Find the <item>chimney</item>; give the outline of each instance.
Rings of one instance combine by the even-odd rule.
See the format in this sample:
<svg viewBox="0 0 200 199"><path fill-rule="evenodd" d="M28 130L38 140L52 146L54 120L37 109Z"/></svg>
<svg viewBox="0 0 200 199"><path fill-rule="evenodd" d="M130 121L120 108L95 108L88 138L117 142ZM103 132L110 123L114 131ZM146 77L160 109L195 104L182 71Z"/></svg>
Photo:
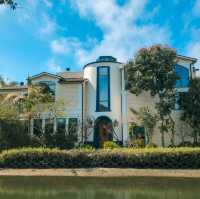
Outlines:
<svg viewBox="0 0 200 199"><path fill-rule="evenodd" d="M70 70L69 66L68 68L67 66L66 71L69 72Z"/></svg>

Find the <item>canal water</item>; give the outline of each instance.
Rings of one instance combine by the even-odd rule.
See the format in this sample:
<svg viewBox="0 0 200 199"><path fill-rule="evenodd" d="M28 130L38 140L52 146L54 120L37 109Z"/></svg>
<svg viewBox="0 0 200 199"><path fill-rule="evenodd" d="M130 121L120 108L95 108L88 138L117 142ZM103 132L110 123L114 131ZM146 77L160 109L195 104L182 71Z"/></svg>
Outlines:
<svg viewBox="0 0 200 199"><path fill-rule="evenodd" d="M200 198L200 179L169 178L132 177L126 178L96 178L74 177L0 177L0 199L196 199Z"/></svg>

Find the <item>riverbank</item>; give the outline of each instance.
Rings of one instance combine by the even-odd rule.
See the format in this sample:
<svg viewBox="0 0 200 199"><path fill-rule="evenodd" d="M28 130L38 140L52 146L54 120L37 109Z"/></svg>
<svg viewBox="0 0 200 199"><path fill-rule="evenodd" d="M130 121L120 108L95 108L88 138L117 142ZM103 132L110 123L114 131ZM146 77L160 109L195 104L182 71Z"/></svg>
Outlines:
<svg viewBox="0 0 200 199"><path fill-rule="evenodd" d="M167 169L129 169L107 168L92 168L90 169L1 169L0 172L0 176L58 176L79 177L171 177L192 178L200 178L200 169L198 170L185 170L177 169L179 170Z"/></svg>

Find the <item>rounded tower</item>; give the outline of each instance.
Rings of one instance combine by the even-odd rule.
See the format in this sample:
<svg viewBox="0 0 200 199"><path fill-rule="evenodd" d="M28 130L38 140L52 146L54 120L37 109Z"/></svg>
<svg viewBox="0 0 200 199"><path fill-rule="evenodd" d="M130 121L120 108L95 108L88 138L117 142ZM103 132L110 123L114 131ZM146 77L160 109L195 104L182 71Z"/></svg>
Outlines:
<svg viewBox="0 0 200 199"><path fill-rule="evenodd" d="M100 56L95 62L91 62L84 66L84 78L87 79L87 84L85 94L87 104L86 107L86 117L93 119L94 123L94 130L88 138L87 140L91 142L95 142L95 140L98 142L97 147L101 145L104 140L103 135L99 134L99 131L105 131L103 134L107 134L106 133L106 127L108 132L112 130L112 134L105 136L105 141L110 140L122 142L122 127L121 123L122 119L122 95L123 77L122 72L123 64L117 61L117 59L111 56ZM97 122L101 121L102 125Z"/></svg>

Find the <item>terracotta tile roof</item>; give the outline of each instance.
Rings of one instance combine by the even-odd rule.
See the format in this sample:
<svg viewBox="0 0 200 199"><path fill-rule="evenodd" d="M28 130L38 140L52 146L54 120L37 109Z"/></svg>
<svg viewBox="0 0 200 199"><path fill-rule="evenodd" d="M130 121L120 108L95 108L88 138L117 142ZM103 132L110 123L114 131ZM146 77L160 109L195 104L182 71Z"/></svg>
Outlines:
<svg viewBox="0 0 200 199"><path fill-rule="evenodd" d="M59 76L66 79L83 79L83 73L81 72L61 72L57 74Z"/></svg>
<svg viewBox="0 0 200 199"><path fill-rule="evenodd" d="M28 86L7 86L3 87L0 87L0 90L24 90L28 89Z"/></svg>

